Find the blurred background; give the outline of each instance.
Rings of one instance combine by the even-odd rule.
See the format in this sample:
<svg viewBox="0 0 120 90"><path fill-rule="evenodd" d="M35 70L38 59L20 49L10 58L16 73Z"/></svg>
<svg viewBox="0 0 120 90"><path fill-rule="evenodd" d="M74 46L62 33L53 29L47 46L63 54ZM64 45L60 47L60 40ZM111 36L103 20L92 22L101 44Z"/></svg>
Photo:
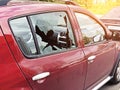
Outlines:
<svg viewBox="0 0 120 90"><path fill-rule="evenodd" d="M120 6L120 0L70 0L68 1L72 1L76 3L82 7L86 8L87 9L93 13L99 15L104 15L105 14L114 7L119 6ZM0 0L0 4L3 5L1 4L6 4L8 2L15 2L30 1L44 1L51 2L62 3L64 3L62 2L66 0Z"/></svg>
<svg viewBox="0 0 120 90"><path fill-rule="evenodd" d="M96 14L102 14L102 15L106 13L114 7L119 6L120 6L120 0L70 0L73 1L80 5L80 6L85 8ZM14 1L41 1L54 2L61 3L64 1L62 0L11 0Z"/></svg>

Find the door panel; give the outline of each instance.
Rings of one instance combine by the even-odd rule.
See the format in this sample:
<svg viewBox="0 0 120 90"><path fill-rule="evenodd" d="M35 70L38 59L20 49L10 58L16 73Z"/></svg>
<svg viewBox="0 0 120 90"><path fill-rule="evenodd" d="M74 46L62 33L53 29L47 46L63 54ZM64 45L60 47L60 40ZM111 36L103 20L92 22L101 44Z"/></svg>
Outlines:
<svg viewBox="0 0 120 90"><path fill-rule="evenodd" d="M92 61L94 62L89 62L88 60L88 65L87 74L85 87L88 88L88 87L104 77L105 75L109 75L112 69L114 63L115 47L115 43L111 41L109 44L109 42L97 45L86 47L85 46L84 50L86 57L87 60L89 57L94 55L95 56L97 57Z"/></svg>
<svg viewBox="0 0 120 90"><path fill-rule="evenodd" d="M8 38L10 38L12 37L9 35L8 34L4 36L1 30L1 26L0 28L0 90L20 90L22 89L27 90L31 90L31 88L28 83L23 74L21 71L20 67L18 65L15 60L15 58L14 58L12 53L11 52L10 47L9 49L8 45L11 42L10 39L8 41L8 43L7 43L5 39L5 36Z"/></svg>
<svg viewBox="0 0 120 90"><path fill-rule="evenodd" d="M84 43L83 50L85 54L86 59L88 62L87 73L85 85L85 89L86 89L92 85L96 83L96 82L104 77L109 75L112 69L114 62L116 47L116 43L113 41L106 39L107 34L106 33L107 30L104 29L101 23L97 20L86 14L80 13L76 12L78 13L75 13L80 30L80 31L82 35L83 41Z"/></svg>
<svg viewBox="0 0 120 90"><path fill-rule="evenodd" d="M84 57L84 56L83 52L79 53L79 50L72 50L74 51L65 52L60 54L52 55L44 57L39 58L34 60L25 60L25 59L20 62L22 63L19 63L27 78L31 84L31 85L35 90L39 89L40 90L72 90L83 90L84 80L85 80L86 68L86 62L83 61ZM41 73L45 73L43 72L49 72L50 74L49 76L43 79L34 81L33 82L32 77Z"/></svg>
<svg viewBox="0 0 120 90"><path fill-rule="evenodd" d="M65 10L62 11L54 12L41 13L39 14L34 14L28 17L26 16L13 19L10 22L11 28L15 37L11 38L14 39L14 38L17 40L12 40L14 44L10 45L11 49L12 49L17 61L25 75L30 84L33 88L35 90L83 90L86 73L86 62L84 59L84 54L81 48L78 48L75 41L76 41L74 36L73 33L74 28L72 28L70 22L69 18L67 14L69 13L70 16L70 12L64 12ZM22 40L22 45L21 43ZM41 79L38 78L43 78Z"/></svg>

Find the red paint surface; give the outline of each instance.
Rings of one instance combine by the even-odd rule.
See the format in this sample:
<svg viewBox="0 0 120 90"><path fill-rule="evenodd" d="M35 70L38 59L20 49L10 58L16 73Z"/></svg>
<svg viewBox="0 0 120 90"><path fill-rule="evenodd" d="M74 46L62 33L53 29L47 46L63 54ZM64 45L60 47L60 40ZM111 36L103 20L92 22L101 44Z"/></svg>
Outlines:
<svg viewBox="0 0 120 90"><path fill-rule="evenodd" d="M6 90L10 89L12 90L17 89L15 90L20 90L24 89L25 90L29 90L30 88L28 84L28 82L29 82L33 89L36 90L83 90L83 89L88 87L104 76L104 75L109 74L112 69L113 65L115 61L114 57L116 48L116 43L114 42L108 41L107 43L86 47L85 48L82 42L82 39L79 28L75 19L74 12L73 14L72 9L67 8L66 6L60 5L61 6L55 5L53 8L53 5L39 5L33 4L35 5L29 5L6 7L1 7L0 12L0 20L0 24L2 27L3 32L5 36L5 38L1 32L0 33L0 50L1 48L0 57L0 67L1 65L0 72L1 72L0 77L0 85L0 89ZM75 49L57 54L39 57L34 59L29 59L25 57L24 56L20 50L16 42L8 24L8 18L9 18L21 15L28 15L29 13L33 14L34 12L55 11L66 11L69 15L73 30L75 35L76 41L78 47ZM44 72L50 72L50 76L42 80L33 81L31 77ZM88 64L87 58L92 55L96 55L97 57L95 61L91 64ZM75 8L73 5L73 11L76 11L85 13L93 17L91 14L84 10L79 8ZM107 29L103 26L105 29L107 34L111 33L110 32L106 30ZM98 22L102 25L103 25L99 20ZM30 8L32 8L32 12L31 10ZM5 40L6 37L6 42ZM9 45L6 44L8 43Z"/></svg>
<svg viewBox="0 0 120 90"><path fill-rule="evenodd" d="M3 35L1 32L1 29L0 32L0 68L1 66L0 71L0 90L22 90L22 89L26 90L30 90L30 88L23 74L22 74L20 69L11 53L11 51L10 51Z"/></svg>

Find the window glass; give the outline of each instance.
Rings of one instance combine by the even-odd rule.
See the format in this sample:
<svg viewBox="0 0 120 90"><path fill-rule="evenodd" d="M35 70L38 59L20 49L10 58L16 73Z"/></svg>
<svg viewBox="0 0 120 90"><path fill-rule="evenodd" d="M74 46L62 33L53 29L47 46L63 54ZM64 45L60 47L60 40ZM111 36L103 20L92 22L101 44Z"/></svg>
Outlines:
<svg viewBox="0 0 120 90"><path fill-rule="evenodd" d="M84 42L85 45L90 45L96 43L101 42L105 40L105 36L104 38L105 34L104 29L102 28L100 24L95 21L95 20L88 16L80 13L75 13L76 16L81 30Z"/></svg>
<svg viewBox="0 0 120 90"><path fill-rule="evenodd" d="M74 47L75 47L75 43L72 30L69 20L66 13L64 12L51 12L49 13L44 13L30 16L34 29L35 30L37 39L41 53L44 54L49 54L51 53L60 51L70 49Z"/></svg>
<svg viewBox="0 0 120 90"><path fill-rule="evenodd" d="M36 53L37 52L36 49L34 42L32 32L31 34L31 29L30 28L27 20L26 17L24 17L20 18L14 19L10 21L10 25L14 34L15 37L19 45L19 46L23 52L27 55L32 55Z"/></svg>

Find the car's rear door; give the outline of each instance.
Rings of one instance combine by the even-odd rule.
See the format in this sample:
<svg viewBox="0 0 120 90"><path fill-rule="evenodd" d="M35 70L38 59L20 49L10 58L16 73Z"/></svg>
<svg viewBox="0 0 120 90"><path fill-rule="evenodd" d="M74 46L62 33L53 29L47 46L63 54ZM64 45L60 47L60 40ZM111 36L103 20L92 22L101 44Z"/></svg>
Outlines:
<svg viewBox="0 0 120 90"><path fill-rule="evenodd" d="M108 77L113 67L115 61L114 60L115 56L116 44L114 41L108 40L106 38L106 34L105 29L98 20L96 20L94 16L93 17L90 13L86 13L83 9L83 11L78 9L73 9L74 13L74 14L76 17L79 27L81 33L80 36L82 36L83 42L84 42L83 51L84 51L87 62L88 62L87 73L85 85L85 89L87 89L96 83L96 84L100 83L100 79L101 81L105 79L108 80L111 78L109 77ZM89 89L91 90L91 88Z"/></svg>
<svg viewBox="0 0 120 90"><path fill-rule="evenodd" d="M61 9L63 10L59 10L60 8L56 11L48 12L47 10L47 13L44 12L37 14L26 16L15 18L14 18L9 21L11 29L14 35L15 40L14 41L10 38L8 38L12 40L10 46L13 52L20 67L30 84L34 90L83 90L84 83L86 74L86 61L84 61L84 54L80 47L78 49L77 39L74 35L78 33L75 31L73 35L73 31L75 29L70 23L72 18L69 18L69 16L70 12L66 12L66 8ZM70 39L69 45L64 39L67 37L64 37L65 33L70 36L69 41ZM49 32L49 31L53 33L53 31L57 33L54 36L54 38L49 37L46 37L46 35L50 36L52 34L47 32ZM57 37L56 37L59 33L60 35L61 36ZM54 11L54 8L50 9ZM16 40L18 44L18 46L17 47ZM75 23L73 22L71 22L71 23ZM49 40L53 39L52 40L52 41Z"/></svg>

